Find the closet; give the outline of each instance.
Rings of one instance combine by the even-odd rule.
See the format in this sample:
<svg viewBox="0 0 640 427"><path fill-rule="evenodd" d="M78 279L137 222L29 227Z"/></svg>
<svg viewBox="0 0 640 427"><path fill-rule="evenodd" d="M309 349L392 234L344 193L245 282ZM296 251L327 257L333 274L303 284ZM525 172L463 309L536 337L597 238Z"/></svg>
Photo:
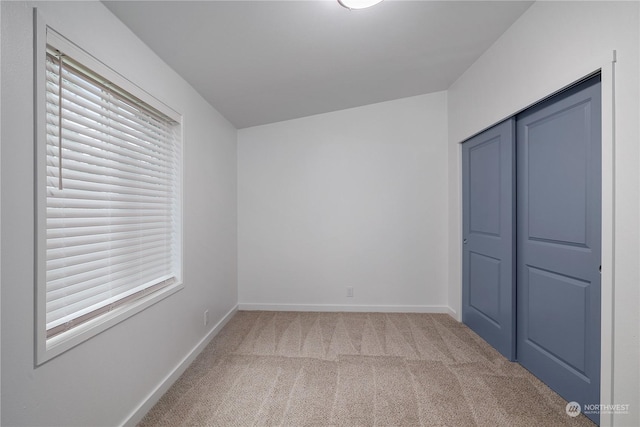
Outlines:
<svg viewBox="0 0 640 427"><path fill-rule="evenodd" d="M600 76L596 75L463 142L462 147L463 208L463 322L510 360L517 361L567 400L577 402L582 406L600 402L600 313L601 213L601 93ZM584 413L595 422L599 423L599 415Z"/></svg>

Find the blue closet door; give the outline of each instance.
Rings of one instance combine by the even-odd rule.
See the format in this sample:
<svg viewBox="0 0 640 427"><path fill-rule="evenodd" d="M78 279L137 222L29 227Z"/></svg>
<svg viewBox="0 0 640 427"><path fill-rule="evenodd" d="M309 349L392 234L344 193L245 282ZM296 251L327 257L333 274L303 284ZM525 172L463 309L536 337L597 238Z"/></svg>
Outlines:
<svg viewBox="0 0 640 427"><path fill-rule="evenodd" d="M510 119L470 139L462 144L463 198L463 295L462 314L463 322L511 361L515 356L515 315L514 224L515 201L514 197L515 179L515 151L514 146L515 120Z"/></svg>
<svg viewBox="0 0 640 427"><path fill-rule="evenodd" d="M601 246L601 100L599 76L522 113L517 119L517 359L526 368L566 399L583 405L600 403L600 309L601 297L600 280ZM591 413L590 418L597 423L600 415Z"/></svg>

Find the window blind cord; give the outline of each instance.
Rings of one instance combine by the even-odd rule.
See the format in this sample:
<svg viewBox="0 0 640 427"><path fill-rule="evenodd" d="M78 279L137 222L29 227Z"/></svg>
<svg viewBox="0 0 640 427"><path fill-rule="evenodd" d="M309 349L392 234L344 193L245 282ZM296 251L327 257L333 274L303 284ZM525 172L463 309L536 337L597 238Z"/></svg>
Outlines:
<svg viewBox="0 0 640 427"><path fill-rule="evenodd" d="M58 171L59 175L58 184L58 189L63 191L62 163L62 157L63 147L62 149L63 133L62 119L63 109L63 57L64 55L58 50L59 71L58 82L58 95L59 99L58 106L58 141L59 145L58 150Z"/></svg>

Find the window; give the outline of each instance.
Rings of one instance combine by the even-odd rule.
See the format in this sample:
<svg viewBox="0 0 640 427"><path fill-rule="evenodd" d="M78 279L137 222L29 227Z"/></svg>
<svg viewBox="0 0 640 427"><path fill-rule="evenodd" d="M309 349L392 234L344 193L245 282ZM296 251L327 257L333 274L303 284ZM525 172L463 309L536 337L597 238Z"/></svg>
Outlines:
<svg viewBox="0 0 640 427"><path fill-rule="evenodd" d="M37 144L37 161L38 311L39 340L43 342L39 361L46 360L138 311L181 285L181 149L179 116L138 88L47 27L47 40L44 64L44 108L41 113L46 123Z"/></svg>

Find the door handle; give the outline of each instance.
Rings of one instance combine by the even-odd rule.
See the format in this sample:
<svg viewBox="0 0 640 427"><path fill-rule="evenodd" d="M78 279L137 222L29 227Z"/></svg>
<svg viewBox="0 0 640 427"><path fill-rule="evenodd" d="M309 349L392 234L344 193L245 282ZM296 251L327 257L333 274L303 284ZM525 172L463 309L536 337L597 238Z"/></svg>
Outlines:
<svg viewBox="0 0 640 427"><path fill-rule="evenodd" d="M467 244L467 239L464 239L463 242L463 244Z"/></svg>

